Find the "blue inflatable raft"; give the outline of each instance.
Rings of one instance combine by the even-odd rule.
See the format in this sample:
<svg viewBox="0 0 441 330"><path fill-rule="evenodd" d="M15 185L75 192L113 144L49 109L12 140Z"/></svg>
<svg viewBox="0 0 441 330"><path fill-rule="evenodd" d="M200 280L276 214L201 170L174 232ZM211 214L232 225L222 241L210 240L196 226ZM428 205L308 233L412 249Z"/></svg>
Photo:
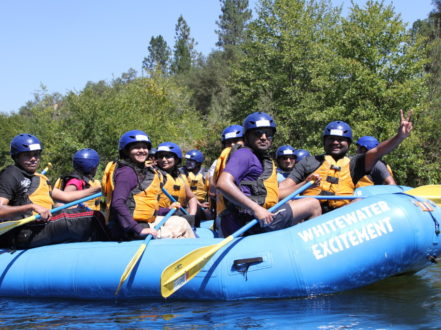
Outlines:
<svg viewBox="0 0 441 330"><path fill-rule="evenodd" d="M300 297L332 293L364 286L395 275L416 272L435 262L441 251L441 238L439 232L441 209L431 202L401 193L376 194L306 222L284 230L236 239L213 256L198 275L174 294L170 299L207 300L225 300ZM114 293L125 267L139 247L141 241L126 242L94 242L63 244L12 252L2 250L0 256L0 297L51 297L93 299L115 299ZM160 275L167 266L193 250L219 242L220 238L208 237L206 228L200 230L206 233L197 239L152 240L138 264L122 287L117 299L162 299L160 291Z"/></svg>

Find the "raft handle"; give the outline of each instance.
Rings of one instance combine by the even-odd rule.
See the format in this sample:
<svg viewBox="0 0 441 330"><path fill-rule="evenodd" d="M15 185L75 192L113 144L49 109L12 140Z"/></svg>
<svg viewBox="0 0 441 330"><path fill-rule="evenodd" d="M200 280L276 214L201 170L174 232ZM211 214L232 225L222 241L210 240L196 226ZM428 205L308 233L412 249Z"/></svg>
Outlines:
<svg viewBox="0 0 441 330"><path fill-rule="evenodd" d="M246 280L247 280L247 273L250 266L256 264L263 262L263 258L261 257L253 257L255 258L236 259L233 263L233 269L241 273L244 275Z"/></svg>

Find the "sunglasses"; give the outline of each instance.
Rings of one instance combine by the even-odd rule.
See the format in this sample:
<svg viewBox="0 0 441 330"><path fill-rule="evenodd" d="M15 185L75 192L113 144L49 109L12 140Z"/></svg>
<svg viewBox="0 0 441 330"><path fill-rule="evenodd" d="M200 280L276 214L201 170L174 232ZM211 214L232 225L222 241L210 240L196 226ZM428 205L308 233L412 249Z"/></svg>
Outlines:
<svg viewBox="0 0 441 330"><path fill-rule="evenodd" d="M39 150L37 151L27 151L22 153L26 156L24 157L30 158L34 158L32 157L39 158L41 155L41 151Z"/></svg>
<svg viewBox="0 0 441 330"><path fill-rule="evenodd" d="M258 129L252 130L250 133L256 138L260 138L264 133L268 140L272 140L274 136L274 130L268 128L266 129Z"/></svg>
<svg viewBox="0 0 441 330"><path fill-rule="evenodd" d="M174 154L172 153L156 153L155 155L157 159L160 159L165 158L169 159L174 157Z"/></svg>

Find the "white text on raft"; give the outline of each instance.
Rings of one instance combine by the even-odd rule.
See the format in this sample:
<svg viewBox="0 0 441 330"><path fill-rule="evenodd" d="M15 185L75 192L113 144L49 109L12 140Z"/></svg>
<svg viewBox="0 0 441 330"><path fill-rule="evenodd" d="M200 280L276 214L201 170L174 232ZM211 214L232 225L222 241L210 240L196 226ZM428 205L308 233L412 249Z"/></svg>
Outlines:
<svg viewBox="0 0 441 330"><path fill-rule="evenodd" d="M384 201L380 201L340 216L297 233L305 243L336 232L340 232L339 234L323 241L311 245L313 255L318 260L373 239L392 232L393 228L390 221L391 217L385 217L354 229L348 230L351 226L358 224L374 217L379 218L378 216L390 210L389 205Z"/></svg>

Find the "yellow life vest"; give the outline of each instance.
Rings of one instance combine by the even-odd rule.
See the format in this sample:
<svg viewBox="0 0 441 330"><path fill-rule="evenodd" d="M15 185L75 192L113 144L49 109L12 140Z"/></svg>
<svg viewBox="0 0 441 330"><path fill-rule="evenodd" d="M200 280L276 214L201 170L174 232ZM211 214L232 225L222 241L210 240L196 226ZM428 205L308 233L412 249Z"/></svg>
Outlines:
<svg viewBox="0 0 441 330"><path fill-rule="evenodd" d="M239 183L239 186L248 186L250 190L251 195L248 197L258 204L268 209L273 206L278 202L279 194L276 166L273 160L266 156L263 160L263 171L256 181L246 181L244 180ZM217 160L215 173L213 178L215 183L216 183L220 175L224 169L230 157L232 152L236 152L237 148L232 151L231 146L223 150L220 157ZM217 194L216 207L217 214L220 214L227 206L232 204L225 200L221 194Z"/></svg>
<svg viewBox="0 0 441 330"><path fill-rule="evenodd" d="M204 202L208 201L209 181L206 172L200 171L196 174L190 172L186 175L188 183L190 187L190 188L195 195L199 202Z"/></svg>
<svg viewBox="0 0 441 330"><path fill-rule="evenodd" d="M178 201L181 205L185 207L187 200L187 196L185 188L187 181L185 175L181 174L176 178L175 178L168 173L163 172L164 176L163 188ZM168 208L172 203L168 197L163 193L161 191L159 202L159 206L163 208Z"/></svg>
<svg viewBox="0 0 441 330"><path fill-rule="evenodd" d="M161 175L153 168L149 167L146 171L144 178L131 192L126 204L129 209L132 216L135 221L144 222L154 222L157 211L159 207L158 201L161 190ZM103 193L106 199L106 218L108 219L110 212L111 201L114 188L114 175L115 171L119 166L124 165L131 167L136 172L131 166L122 161L120 162L109 162L106 166L102 182Z"/></svg>
<svg viewBox="0 0 441 330"><path fill-rule="evenodd" d="M337 161L332 157L325 154L323 163L320 166L314 173L320 175L321 180L320 186L316 187L310 188L303 195L353 195L355 188L350 171L350 160L347 156L342 158ZM349 200L328 200L328 205L333 208L339 207L349 203Z"/></svg>
<svg viewBox="0 0 441 330"><path fill-rule="evenodd" d="M32 177L30 186L28 192L28 196L31 202L38 205L46 208L47 209L52 209L54 203L51 197L51 188L48 182L48 178L44 175L39 173L35 173ZM34 211L33 214L37 214Z"/></svg>
<svg viewBox="0 0 441 330"><path fill-rule="evenodd" d="M58 178L54 185L54 188L57 188L61 190L64 190L66 184L71 178L75 178L84 182L85 182L85 186L86 188L93 187L101 187L101 182L98 180L91 180L88 178L84 176L82 176L78 173L73 173L69 175L61 178ZM84 205L91 210L95 210L99 211L101 208L100 204L101 200L101 198L98 198L84 202Z"/></svg>
<svg viewBox="0 0 441 330"><path fill-rule="evenodd" d="M370 178L368 175L364 175L358 182L357 181L356 188L367 186L374 185L374 183Z"/></svg>
<svg viewBox="0 0 441 330"><path fill-rule="evenodd" d="M231 147L227 147L222 150L222 151L219 157L216 162L216 165L215 170L213 176L213 182L216 186L219 176L223 171L229 159L231 152L232 148ZM216 214L219 215L222 211L226 209L226 204L224 198L222 194L218 192L216 192Z"/></svg>

